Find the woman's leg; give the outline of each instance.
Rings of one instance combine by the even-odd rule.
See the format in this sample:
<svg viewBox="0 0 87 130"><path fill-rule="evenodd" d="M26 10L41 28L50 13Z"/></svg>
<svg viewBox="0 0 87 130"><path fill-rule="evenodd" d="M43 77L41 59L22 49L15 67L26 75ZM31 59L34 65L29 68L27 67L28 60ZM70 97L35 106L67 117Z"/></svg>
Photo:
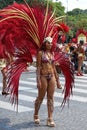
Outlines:
<svg viewBox="0 0 87 130"><path fill-rule="evenodd" d="M53 117L54 103L54 98L55 84L55 78L53 77L48 81L49 83L49 84L47 88L47 102L48 114L47 125L51 127L54 127L55 125L54 120L53 122L53 118L52 115Z"/></svg>
<svg viewBox="0 0 87 130"><path fill-rule="evenodd" d="M5 92L6 86L7 86L6 79L6 71L7 70L3 69L1 70L3 79L2 82L3 82L2 93Z"/></svg>
<svg viewBox="0 0 87 130"><path fill-rule="evenodd" d="M83 63L83 59L81 58L79 58L78 61L78 73L81 73L81 68Z"/></svg>
<svg viewBox="0 0 87 130"><path fill-rule="evenodd" d="M47 89L47 102L48 114L48 118L52 118L53 111L54 107L54 97L55 85L56 81L55 83L55 77L54 76L47 82L49 83Z"/></svg>
<svg viewBox="0 0 87 130"><path fill-rule="evenodd" d="M38 95L35 101L35 108L34 115L38 115L39 110L42 102L46 93L47 89L47 80L43 75L41 78L41 88L38 88Z"/></svg>

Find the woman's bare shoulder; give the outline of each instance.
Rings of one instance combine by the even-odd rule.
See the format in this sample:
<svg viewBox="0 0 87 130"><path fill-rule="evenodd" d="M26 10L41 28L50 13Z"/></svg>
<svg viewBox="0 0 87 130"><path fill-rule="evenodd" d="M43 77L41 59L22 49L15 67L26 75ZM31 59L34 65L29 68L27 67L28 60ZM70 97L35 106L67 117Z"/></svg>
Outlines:
<svg viewBox="0 0 87 130"><path fill-rule="evenodd" d="M42 55L42 51L40 51L39 50L38 55Z"/></svg>

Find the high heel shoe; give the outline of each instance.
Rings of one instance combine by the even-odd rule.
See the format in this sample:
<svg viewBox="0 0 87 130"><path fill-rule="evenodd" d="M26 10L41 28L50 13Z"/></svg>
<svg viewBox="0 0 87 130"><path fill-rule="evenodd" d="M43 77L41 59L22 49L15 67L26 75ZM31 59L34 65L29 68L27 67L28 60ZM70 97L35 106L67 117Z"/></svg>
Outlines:
<svg viewBox="0 0 87 130"><path fill-rule="evenodd" d="M55 123L54 123L53 119L49 118L47 120L47 126L51 127L55 127Z"/></svg>
<svg viewBox="0 0 87 130"><path fill-rule="evenodd" d="M34 115L34 120L35 124L40 124L40 120L38 116L39 115Z"/></svg>
<svg viewBox="0 0 87 130"><path fill-rule="evenodd" d="M77 76L81 76L79 72L75 75Z"/></svg>
<svg viewBox="0 0 87 130"><path fill-rule="evenodd" d="M9 95L9 93L4 91L3 90L2 95Z"/></svg>
<svg viewBox="0 0 87 130"><path fill-rule="evenodd" d="M81 76L84 76L83 73L80 73Z"/></svg>
<svg viewBox="0 0 87 130"><path fill-rule="evenodd" d="M60 85L56 87L59 89L62 89L62 85Z"/></svg>

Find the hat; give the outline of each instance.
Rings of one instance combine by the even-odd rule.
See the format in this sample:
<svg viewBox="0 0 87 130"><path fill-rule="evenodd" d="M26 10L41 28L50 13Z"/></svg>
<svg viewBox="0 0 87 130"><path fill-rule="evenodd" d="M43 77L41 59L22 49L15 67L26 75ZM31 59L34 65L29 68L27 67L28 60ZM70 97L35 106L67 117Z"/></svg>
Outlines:
<svg viewBox="0 0 87 130"><path fill-rule="evenodd" d="M49 37L45 37L47 38L44 38L43 43L46 42L50 42L51 43L53 39L54 38Z"/></svg>

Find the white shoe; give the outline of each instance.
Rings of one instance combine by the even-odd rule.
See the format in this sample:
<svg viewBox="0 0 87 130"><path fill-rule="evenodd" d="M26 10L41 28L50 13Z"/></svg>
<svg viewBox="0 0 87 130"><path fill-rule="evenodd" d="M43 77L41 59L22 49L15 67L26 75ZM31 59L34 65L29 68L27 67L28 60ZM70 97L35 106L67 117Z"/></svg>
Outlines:
<svg viewBox="0 0 87 130"><path fill-rule="evenodd" d="M38 116L39 115L34 115L34 123L36 124L40 124L40 120Z"/></svg>
<svg viewBox="0 0 87 130"><path fill-rule="evenodd" d="M54 123L53 119L48 118L47 121L47 126L51 127L55 127L55 123Z"/></svg>

